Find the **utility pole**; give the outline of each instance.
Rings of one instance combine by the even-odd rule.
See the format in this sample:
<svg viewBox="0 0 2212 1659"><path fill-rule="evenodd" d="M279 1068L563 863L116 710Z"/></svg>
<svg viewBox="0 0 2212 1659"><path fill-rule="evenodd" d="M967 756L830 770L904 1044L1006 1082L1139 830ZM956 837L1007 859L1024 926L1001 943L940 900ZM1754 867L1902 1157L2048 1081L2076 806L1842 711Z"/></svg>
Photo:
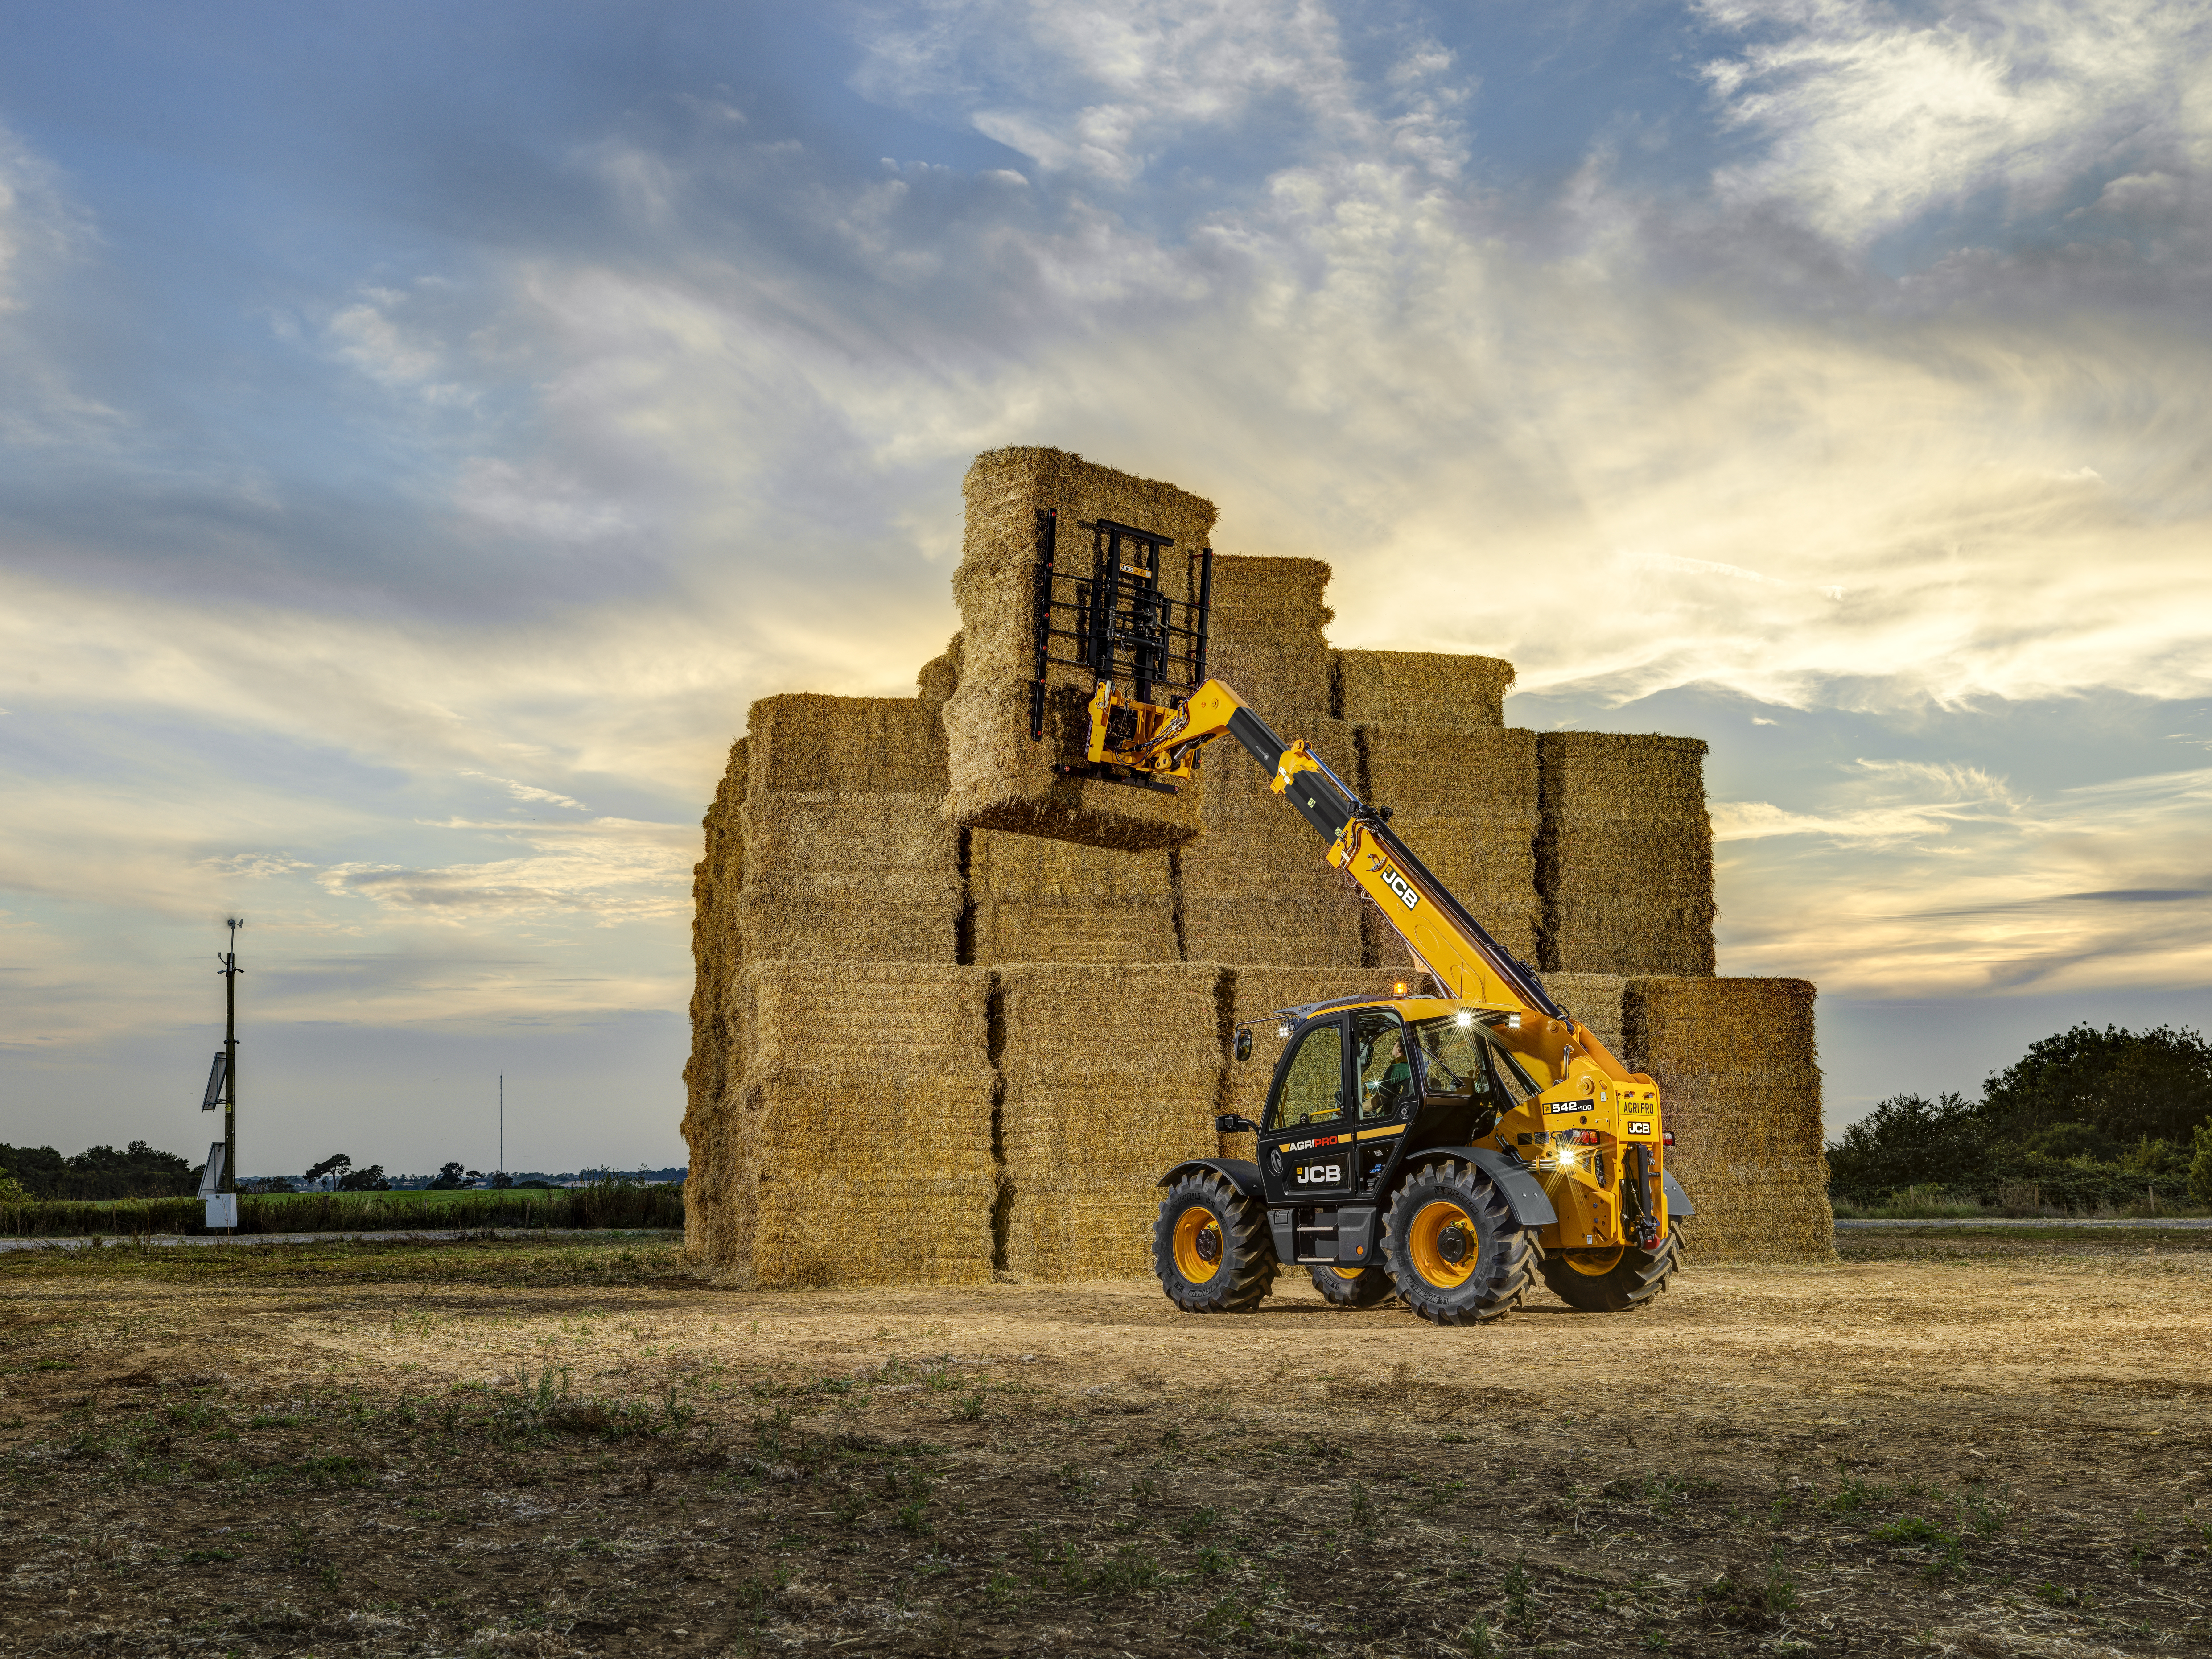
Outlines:
<svg viewBox="0 0 2212 1659"><path fill-rule="evenodd" d="M224 1105L225 1156L221 1192L236 1194L235 1090L237 1036L236 1032L235 979L242 970L237 966L235 946L237 931L243 926L243 919L231 918L225 922L230 932L230 946L220 971L226 981L226 1034L225 1045L227 1079ZM225 1232L234 1232L234 1228L227 1228Z"/></svg>
<svg viewBox="0 0 2212 1659"><path fill-rule="evenodd" d="M503 1135L503 1070L499 1074L498 1169L501 1173L504 1173Z"/></svg>

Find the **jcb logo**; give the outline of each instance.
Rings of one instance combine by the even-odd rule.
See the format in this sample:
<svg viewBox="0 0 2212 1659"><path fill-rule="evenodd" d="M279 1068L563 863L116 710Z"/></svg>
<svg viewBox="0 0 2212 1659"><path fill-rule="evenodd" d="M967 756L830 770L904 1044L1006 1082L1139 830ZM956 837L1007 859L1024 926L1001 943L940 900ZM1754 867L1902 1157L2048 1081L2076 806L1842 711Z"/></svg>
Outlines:
<svg viewBox="0 0 2212 1659"><path fill-rule="evenodd" d="M1341 1184L1341 1165L1337 1164L1316 1164L1295 1166L1293 1175L1295 1182L1308 1184Z"/></svg>
<svg viewBox="0 0 2212 1659"><path fill-rule="evenodd" d="M1386 866L1382 873L1384 883L1399 896L1405 907L1410 910L1417 907L1419 902L1419 895L1395 869Z"/></svg>

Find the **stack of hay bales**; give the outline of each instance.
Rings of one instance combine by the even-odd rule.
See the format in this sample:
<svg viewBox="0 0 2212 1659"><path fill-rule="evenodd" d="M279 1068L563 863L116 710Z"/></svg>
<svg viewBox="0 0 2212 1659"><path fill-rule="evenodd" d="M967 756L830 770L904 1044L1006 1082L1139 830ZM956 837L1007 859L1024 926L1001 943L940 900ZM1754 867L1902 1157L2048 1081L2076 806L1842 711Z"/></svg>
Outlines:
<svg viewBox="0 0 2212 1659"><path fill-rule="evenodd" d="M1357 965L1361 960L1361 896L1325 861L1325 842L1269 787L1271 779L1242 749L1226 738L1210 746L1201 763L1206 786L1200 808L1203 835L1179 854L1183 950L1188 959L1312 967ZM1210 657L1213 675L1230 685L1285 743L1301 738L1355 789L1357 755L1350 727L1329 716L1329 654L1322 630L1331 614L1321 600L1330 568L1318 561L1217 556Z"/></svg>
<svg viewBox="0 0 2212 1659"><path fill-rule="evenodd" d="M1223 1063L1227 975L1212 963L1116 965L1028 964L995 970L1002 1101L998 1124L1006 1182L1006 1265L1017 1278L1048 1281L1134 1277L1149 1273L1159 1175L1180 1159L1212 1155Z"/></svg>
<svg viewBox="0 0 2212 1659"><path fill-rule="evenodd" d="M1249 1026L1254 1040L1249 1059L1229 1061L1219 1109L1260 1122L1273 1073L1285 1044L1274 1016L1277 1011L1346 997L1389 996L1402 977L1387 970L1356 968L1299 968L1249 966L1234 969L1229 988L1232 1027ZM1249 1132L1218 1136L1218 1156L1250 1160L1256 1157L1256 1137Z"/></svg>
<svg viewBox="0 0 2212 1659"><path fill-rule="evenodd" d="M1539 827L1537 743L1534 732L1493 726L1364 724L1358 727L1363 794L1370 803L1392 809L1391 829L1507 951L1532 964L1537 958L1541 905L1535 882L1535 844ZM1362 910L1368 960L1380 966L1411 965L1401 939L1371 904ZM1347 655L1406 655L1413 653L1344 653Z"/></svg>
<svg viewBox="0 0 2212 1659"><path fill-rule="evenodd" d="M947 774L941 729L931 709L917 699L854 698L799 694L765 698L752 706L749 775L744 802L744 880L738 923L744 960L955 961L962 903L957 836L938 815Z"/></svg>
<svg viewBox="0 0 2212 1659"><path fill-rule="evenodd" d="M1536 857L1544 906L1543 969L1620 975L1711 975L1715 970L1713 871L1711 824L1705 801L1701 765L1708 745L1694 738L1570 732L1542 734L1539 742L1542 821Z"/></svg>
<svg viewBox="0 0 2212 1659"><path fill-rule="evenodd" d="M948 963L778 961L749 966L740 983L744 1067L738 1111L723 1114L716 1158L730 1173L730 1218L717 1261L734 1283L767 1287L903 1283L986 1283L993 1270L992 1215L1000 1181L992 1154L988 972Z"/></svg>
<svg viewBox="0 0 2212 1659"><path fill-rule="evenodd" d="M692 940L696 984L690 1007L694 1044L684 1072L687 1107L681 1129L691 1151L684 1188L685 1254L696 1261L731 1260L734 1251L728 1237L731 1170L726 1160L730 1143L722 1118L733 1106L733 1091L743 1070L734 1003L743 961L737 916L744 873L742 810L750 764L748 741L741 738L733 744L715 799L703 819L704 857L694 868L695 915Z"/></svg>
<svg viewBox="0 0 2212 1659"><path fill-rule="evenodd" d="M1059 524L1054 594L1068 600L1093 573L1091 535L1079 526L1102 519L1170 538L1175 545L1162 551L1158 591L1181 604L1196 599L1195 568L1217 514L1212 504L1162 482L1141 479L1049 447L1016 447L988 452L975 459L963 485L967 507L963 561L953 579L963 619L957 686L942 706L951 773L945 813L956 824L1059 838L1125 850L1175 847L1198 832L1196 789L1168 793L1054 775L1054 763L1082 762L1088 750L1088 702L1096 678L1086 668L1049 665L1043 738L1032 739L1030 692L1036 675L1036 514L1054 508ZM1074 641L1060 640L1054 654L1073 656ZM1072 629L1069 613L1061 611L1055 625Z"/></svg>
<svg viewBox="0 0 2212 1659"><path fill-rule="evenodd" d="M1022 1279L1073 1279L1146 1273L1159 1173L1182 1157L1253 1155L1249 1136L1216 1137L1216 1110L1258 1118L1281 1045L1273 1011L1343 995L1382 996L1414 973L1400 942L1244 753L1227 741L1207 750L1200 784L1173 795L1056 777L1053 763L1081 757L1091 677L1073 666L1049 671L1046 738L1029 738L1037 509L1058 509L1060 597L1092 568L1087 520L1103 517L1174 538L1160 567L1164 592L1190 600L1214 509L1198 496L1045 448L985 453L967 477L968 541L955 585L964 623L907 700L777 696L758 703L706 819L706 855L696 871L694 1048L687 1070L687 1250L741 1283L975 1282L998 1265ZM1691 1234L1706 1259L1821 1260L1832 1254L1808 985L1714 978L1711 837L1696 740L1504 730L1510 663L1461 654L1330 650L1320 562L1218 556L1208 665L1287 741L1302 738L1370 801L1510 951L1540 963L1548 989L1619 1056L1660 1081L1678 1139L1672 1164L1699 1207ZM1254 1030L1253 1058L1232 1064L1224 1046L1235 1023Z"/></svg>
<svg viewBox="0 0 2212 1659"><path fill-rule="evenodd" d="M1001 831L970 830L965 875L971 910L969 960L975 963L1067 962L1116 963L1177 962L1182 958L1176 927L1173 854L1166 851L1121 852Z"/></svg>
<svg viewBox="0 0 2212 1659"><path fill-rule="evenodd" d="M1629 981L1625 1001L1626 1042L1631 1067L1650 1073L1660 1084L1666 1123L1677 1138L1667 1161L1698 1211L1686 1229L1697 1259L1755 1262L1802 1262L1834 1260L1833 1218L1829 1204L1814 1028L1814 987L1794 979L1654 976Z"/></svg>

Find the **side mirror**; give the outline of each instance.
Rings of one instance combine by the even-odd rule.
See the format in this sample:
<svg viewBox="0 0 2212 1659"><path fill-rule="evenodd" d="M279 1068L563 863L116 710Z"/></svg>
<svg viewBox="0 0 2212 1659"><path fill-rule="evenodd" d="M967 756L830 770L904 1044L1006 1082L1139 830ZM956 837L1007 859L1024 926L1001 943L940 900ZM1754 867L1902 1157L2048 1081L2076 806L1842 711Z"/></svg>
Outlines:
<svg viewBox="0 0 2212 1659"><path fill-rule="evenodd" d="M1253 1049L1253 1036L1250 1027L1239 1027L1236 1033L1234 1046L1234 1057L1240 1062L1250 1060Z"/></svg>
<svg viewBox="0 0 2212 1659"><path fill-rule="evenodd" d="M1217 1133L1225 1134L1257 1132L1258 1125L1240 1115L1232 1113L1218 1115L1214 1122Z"/></svg>

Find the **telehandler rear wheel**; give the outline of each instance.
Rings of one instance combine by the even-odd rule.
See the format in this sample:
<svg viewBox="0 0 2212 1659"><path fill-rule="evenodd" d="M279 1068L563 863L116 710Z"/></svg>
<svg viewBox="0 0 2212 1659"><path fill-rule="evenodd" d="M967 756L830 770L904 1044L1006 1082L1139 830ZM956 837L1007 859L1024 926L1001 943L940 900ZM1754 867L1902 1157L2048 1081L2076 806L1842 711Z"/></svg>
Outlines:
<svg viewBox="0 0 2212 1659"><path fill-rule="evenodd" d="M1650 1252L1631 1245L1604 1250L1560 1250L1546 1253L1540 1268L1547 1286L1569 1305L1583 1311L1625 1311L1644 1306L1666 1289L1668 1280L1679 1266L1680 1232L1672 1232Z"/></svg>
<svg viewBox="0 0 2212 1659"><path fill-rule="evenodd" d="M1385 1218L1385 1259L1397 1292L1419 1316L1442 1325L1468 1325L1498 1319L1517 1306L1532 1283L1542 1253L1531 1231L1516 1226L1502 1193L1480 1169L1458 1161L1443 1161L1422 1169L1396 1191Z"/></svg>
<svg viewBox="0 0 2212 1659"><path fill-rule="evenodd" d="M1322 1297L1336 1306L1358 1309L1373 1307L1390 1297L1394 1289L1388 1273L1381 1265L1344 1271L1330 1266L1315 1265L1310 1267L1311 1280Z"/></svg>
<svg viewBox="0 0 2212 1659"><path fill-rule="evenodd" d="M1279 1268L1264 1205L1244 1197L1225 1176L1211 1170L1185 1175L1170 1188L1155 1225L1154 1267L1166 1294L1181 1310L1194 1312L1251 1312L1271 1291Z"/></svg>

